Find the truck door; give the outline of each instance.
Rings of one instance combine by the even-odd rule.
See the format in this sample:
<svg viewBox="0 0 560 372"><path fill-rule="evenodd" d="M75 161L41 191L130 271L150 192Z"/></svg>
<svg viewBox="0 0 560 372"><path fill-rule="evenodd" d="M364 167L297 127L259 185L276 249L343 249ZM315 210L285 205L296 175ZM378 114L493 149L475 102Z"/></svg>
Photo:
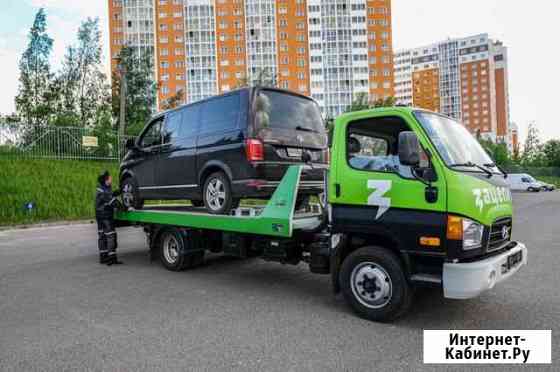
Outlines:
<svg viewBox="0 0 560 372"><path fill-rule="evenodd" d="M435 236L444 241L446 217L446 191L444 179L440 176L433 184L437 191L437 199L429 201L426 195L426 185L414 176L410 167L400 164L398 154L398 140L400 132L412 130L407 119L396 114L392 116L377 116L368 113L355 115L344 123L337 123L336 144L333 152L335 157L335 178L331 182L330 200L332 205L333 226L340 230L361 233L377 233L395 238L412 249L418 246L419 236ZM421 167L416 170L416 174L428 174L431 165L425 152L421 156ZM433 174L437 175L436 170L432 168Z"/></svg>

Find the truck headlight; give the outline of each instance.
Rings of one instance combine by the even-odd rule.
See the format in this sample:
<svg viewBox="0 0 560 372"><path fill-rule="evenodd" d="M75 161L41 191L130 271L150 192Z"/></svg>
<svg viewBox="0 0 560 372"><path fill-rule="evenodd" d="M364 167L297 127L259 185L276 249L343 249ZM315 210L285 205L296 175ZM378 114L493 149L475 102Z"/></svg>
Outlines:
<svg viewBox="0 0 560 372"><path fill-rule="evenodd" d="M447 226L447 238L450 240L462 241L462 246L463 250L473 250L481 247L483 235L484 227L482 224L467 218L453 215L448 215Z"/></svg>
<svg viewBox="0 0 560 372"><path fill-rule="evenodd" d="M462 218L463 236L463 250L470 250L480 248L482 244L482 241L484 228L482 224L466 218Z"/></svg>

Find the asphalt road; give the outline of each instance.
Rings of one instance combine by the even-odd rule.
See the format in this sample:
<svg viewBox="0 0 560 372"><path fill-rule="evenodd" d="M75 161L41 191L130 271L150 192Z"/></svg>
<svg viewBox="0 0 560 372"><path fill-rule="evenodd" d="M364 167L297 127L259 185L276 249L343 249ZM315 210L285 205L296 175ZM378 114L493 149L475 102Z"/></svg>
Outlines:
<svg viewBox="0 0 560 372"><path fill-rule="evenodd" d="M148 262L143 233L138 228L120 231L120 255L125 264L118 267L101 266L96 261L96 230L93 224L0 232L0 371L112 370L127 371L153 370L330 371L434 370L434 366L422 365L422 330L427 329L553 329L553 365L545 368L558 371L558 333L560 329L560 192L514 195L516 214L513 238L524 241L529 248L529 265L508 281L476 299L465 301L444 300L438 290L424 290L418 293L411 311L406 318L392 324L381 324L365 321L354 315L341 298L332 295L328 276L310 274L304 264L296 267L264 262L258 259L240 260L217 256L210 258L205 266L180 273L169 272L157 263ZM517 370L516 366L492 369Z"/></svg>

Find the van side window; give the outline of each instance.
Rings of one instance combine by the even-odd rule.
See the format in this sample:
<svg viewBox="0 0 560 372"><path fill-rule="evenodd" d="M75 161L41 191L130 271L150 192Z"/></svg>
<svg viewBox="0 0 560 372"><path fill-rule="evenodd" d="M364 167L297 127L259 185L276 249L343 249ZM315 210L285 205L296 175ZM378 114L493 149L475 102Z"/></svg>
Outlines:
<svg viewBox="0 0 560 372"><path fill-rule="evenodd" d="M140 147L145 148L154 146L161 145L162 141L161 133L161 129L163 118L158 118L149 125L148 129L144 133L140 141Z"/></svg>
<svg viewBox="0 0 560 372"><path fill-rule="evenodd" d="M163 143L173 143L176 139L180 137L180 129L182 122L182 111L173 111L166 115L165 121L163 127L162 135L163 137Z"/></svg>
<svg viewBox="0 0 560 372"><path fill-rule="evenodd" d="M200 131L201 134L220 132L231 130L238 128L238 122L240 107L240 97L238 93L210 100L201 104Z"/></svg>
<svg viewBox="0 0 560 372"><path fill-rule="evenodd" d="M529 178L525 177L523 177L522 180L523 183L531 183L531 180Z"/></svg>
<svg viewBox="0 0 560 372"><path fill-rule="evenodd" d="M182 109L182 122L180 130L180 138L189 138L195 136L198 129L199 123L200 104L191 105L186 107Z"/></svg>

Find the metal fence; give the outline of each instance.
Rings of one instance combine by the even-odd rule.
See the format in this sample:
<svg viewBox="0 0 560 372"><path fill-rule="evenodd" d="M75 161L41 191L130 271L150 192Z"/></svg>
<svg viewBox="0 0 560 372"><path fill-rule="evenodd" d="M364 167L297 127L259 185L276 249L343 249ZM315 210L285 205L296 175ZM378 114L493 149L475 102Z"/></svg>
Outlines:
<svg viewBox="0 0 560 372"><path fill-rule="evenodd" d="M77 127L39 126L31 126L23 124L12 124L0 123L0 156L8 156L55 159L104 160L120 160L126 152L125 145L128 138L133 136L120 136L117 131Z"/></svg>

